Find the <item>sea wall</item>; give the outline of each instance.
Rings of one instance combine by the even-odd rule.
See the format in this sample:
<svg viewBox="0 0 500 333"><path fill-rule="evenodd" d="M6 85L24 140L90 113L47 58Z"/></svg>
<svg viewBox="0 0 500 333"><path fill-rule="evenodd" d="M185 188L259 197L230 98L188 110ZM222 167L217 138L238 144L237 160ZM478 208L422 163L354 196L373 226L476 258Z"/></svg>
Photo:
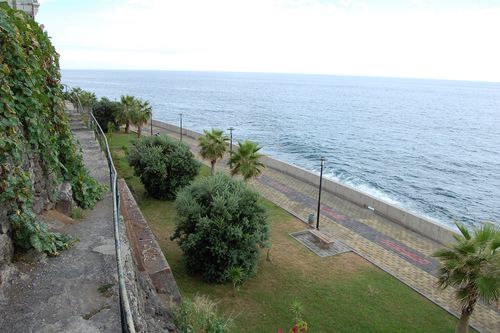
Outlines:
<svg viewBox="0 0 500 333"><path fill-rule="evenodd" d="M455 232L451 229L404 209L351 187L329 179L323 179L323 190L362 207L374 211L374 213L403 226L415 232L444 245L455 242L454 236ZM319 185L319 176L302 168L292 165L271 157L266 156L261 160L267 167L286 174L293 177L315 186ZM180 133L180 127L160 121L153 120L153 125L167 130ZM183 135L195 139L201 136L200 133L183 128Z"/></svg>

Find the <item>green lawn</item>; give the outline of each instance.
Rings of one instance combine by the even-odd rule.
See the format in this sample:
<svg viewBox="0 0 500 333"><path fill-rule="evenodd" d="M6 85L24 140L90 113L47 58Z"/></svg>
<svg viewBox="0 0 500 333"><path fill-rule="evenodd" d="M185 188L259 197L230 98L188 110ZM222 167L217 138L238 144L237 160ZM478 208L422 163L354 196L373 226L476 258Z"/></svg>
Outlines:
<svg viewBox="0 0 500 333"><path fill-rule="evenodd" d="M237 296L233 297L231 284L222 285L208 284L195 277L187 275L183 266L182 253L177 244L169 239L174 229L175 207L173 202L155 200L147 196L142 185L127 162L124 149L135 139L135 135L113 134L110 143L116 166L121 176L125 178L129 186L138 200L141 209L153 230L172 269L183 296L205 294L217 301L221 310L235 318L236 328L233 332L266 332L275 333L280 326L286 333L293 319L289 308L293 300L299 300L304 306L304 318L309 324L309 333L347 332L453 332L456 319L394 278L353 253L349 253L327 258L320 258L291 238L288 233L304 229L303 224L280 208L266 200L262 201L268 209L272 243L271 262L266 261L264 249L257 275L246 282ZM203 165L198 179L209 175L209 168Z"/></svg>

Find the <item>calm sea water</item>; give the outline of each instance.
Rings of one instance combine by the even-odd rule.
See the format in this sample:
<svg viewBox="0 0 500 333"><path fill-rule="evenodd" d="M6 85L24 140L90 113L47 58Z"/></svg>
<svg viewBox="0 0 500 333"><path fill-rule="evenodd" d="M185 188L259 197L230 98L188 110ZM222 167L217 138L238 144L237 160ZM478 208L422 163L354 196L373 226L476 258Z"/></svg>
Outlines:
<svg viewBox="0 0 500 333"><path fill-rule="evenodd" d="M64 70L63 83L79 87L116 100L122 94L130 94L149 100L153 106L155 118L175 123L179 120L179 112L184 114L184 126L196 130L235 127L234 136L237 140L250 139L258 141L264 148L265 153L312 171L319 171L319 156L327 157L326 172L327 176L447 225L452 225L455 218L470 224L488 220L500 224L500 83L305 75L197 72L144 71L82 71Z"/></svg>

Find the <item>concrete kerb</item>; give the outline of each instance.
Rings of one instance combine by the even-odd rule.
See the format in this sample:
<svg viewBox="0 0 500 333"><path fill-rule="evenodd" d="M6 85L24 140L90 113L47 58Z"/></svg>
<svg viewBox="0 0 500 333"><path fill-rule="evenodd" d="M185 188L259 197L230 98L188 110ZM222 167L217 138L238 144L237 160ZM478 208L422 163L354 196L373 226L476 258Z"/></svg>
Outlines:
<svg viewBox="0 0 500 333"><path fill-rule="evenodd" d="M342 199L355 204L366 209L370 209L376 214L405 227L417 233L443 245L448 245L455 242L455 231L404 209L396 206L351 187L329 179L323 179L323 190ZM262 161L267 167L283 173L303 181L313 186L317 186L319 182L319 176L302 168L279 160L268 156L263 156ZM157 120L153 120L153 126L175 132L181 132L178 126ZM203 134L183 128L183 135L196 140Z"/></svg>

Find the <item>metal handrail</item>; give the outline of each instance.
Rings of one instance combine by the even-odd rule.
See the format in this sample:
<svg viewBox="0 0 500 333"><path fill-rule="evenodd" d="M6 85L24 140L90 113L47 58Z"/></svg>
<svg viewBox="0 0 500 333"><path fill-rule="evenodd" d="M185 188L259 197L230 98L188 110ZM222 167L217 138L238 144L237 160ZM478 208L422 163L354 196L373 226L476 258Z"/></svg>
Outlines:
<svg viewBox="0 0 500 333"><path fill-rule="evenodd" d="M125 282L124 267L124 261L122 256L122 252L120 236L121 234L120 230L123 226L120 214L120 195L118 189L118 177L116 169L113 162L108 143L107 138L92 112L89 112L90 117L89 126L93 131L95 136L99 143L100 149L105 153L110 171L110 183L113 199L113 211L114 235L117 263L118 278L121 320L122 332L129 333L136 333L135 329L127 291ZM77 107L77 111L84 111L79 98L76 94L75 96L78 103ZM63 85L67 88L69 86Z"/></svg>

